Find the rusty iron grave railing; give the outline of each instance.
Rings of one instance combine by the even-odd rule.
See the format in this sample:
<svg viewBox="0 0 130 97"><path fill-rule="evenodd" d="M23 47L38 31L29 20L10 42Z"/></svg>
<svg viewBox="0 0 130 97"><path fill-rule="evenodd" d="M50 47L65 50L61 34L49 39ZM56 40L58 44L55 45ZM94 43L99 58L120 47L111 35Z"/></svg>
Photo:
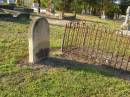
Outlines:
<svg viewBox="0 0 130 97"><path fill-rule="evenodd" d="M63 38L62 50L64 55L70 55L75 57L76 56L83 59L89 63L92 64L96 64L105 65L116 68L117 69L121 69L125 70L130 71L130 36L128 35L130 32L128 31L122 31L110 29L110 28L104 25L100 24L89 24L85 22L72 22L66 24L65 32Z"/></svg>

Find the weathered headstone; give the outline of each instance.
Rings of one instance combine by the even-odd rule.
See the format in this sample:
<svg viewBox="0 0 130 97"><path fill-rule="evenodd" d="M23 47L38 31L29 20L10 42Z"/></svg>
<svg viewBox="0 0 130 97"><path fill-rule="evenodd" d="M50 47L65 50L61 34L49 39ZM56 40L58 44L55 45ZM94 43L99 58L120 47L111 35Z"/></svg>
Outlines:
<svg viewBox="0 0 130 97"><path fill-rule="evenodd" d="M31 27L29 31L29 63L36 63L47 57L48 57L49 53L50 44L49 39L49 26L48 22L45 18L41 17L36 17L38 18L35 18L31 24Z"/></svg>

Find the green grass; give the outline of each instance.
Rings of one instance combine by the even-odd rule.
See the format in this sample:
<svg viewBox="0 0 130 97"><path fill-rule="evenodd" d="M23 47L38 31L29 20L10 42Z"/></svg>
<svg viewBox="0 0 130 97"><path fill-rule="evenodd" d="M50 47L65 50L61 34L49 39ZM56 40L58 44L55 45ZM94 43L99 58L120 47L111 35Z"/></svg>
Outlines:
<svg viewBox="0 0 130 97"><path fill-rule="evenodd" d="M51 44L50 43L51 47L52 48L61 48L62 36L65 28L64 27L54 26L50 26L50 34L51 32L50 36L50 40L51 38L50 42Z"/></svg>
<svg viewBox="0 0 130 97"><path fill-rule="evenodd" d="M10 22L8 21L0 20L0 97L88 97L86 96L95 97L130 97L130 82L126 80L123 80L114 76L110 73L106 72L108 71L98 69L90 65L88 66L87 64L82 67L78 66L77 67L75 62L70 66L69 67L67 63L53 63L57 66L56 67L44 66L31 66L27 65L21 67L16 65L17 60L19 60L28 54L28 50L27 52L28 46L27 35L29 24L29 22L14 21ZM60 37L53 38L51 46L53 48L59 48L61 43L61 41ZM58 32L61 36L61 32L65 30L64 29L63 27L54 26L50 26L50 29L51 33Z"/></svg>
<svg viewBox="0 0 130 97"><path fill-rule="evenodd" d="M1 71L0 76L0 97L47 97L84 97L88 96L95 97L129 97L130 93L130 85L128 81L126 81L119 79L107 74L104 72L99 71L93 68L90 68L78 69L74 67L73 69L71 68L51 68L46 70L44 66L43 68L36 70L38 69L34 69L28 66L20 68L17 67L13 68L11 67L13 66L5 66L7 67L2 67L7 69L3 71L1 66L2 73ZM7 71L8 70L7 68L12 68L11 70Z"/></svg>
<svg viewBox="0 0 130 97"><path fill-rule="evenodd" d="M15 63L18 59L19 58L25 56L27 53L28 42L27 41L27 32L28 24L26 21L25 23L19 22L21 23L17 22L12 22L4 21L0 21L0 34L1 32L0 39L0 61L1 59L0 63L3 64L10 64Z"/></svg>
<svg viewBox="0 0 130 97"><path fill-rule="evenodd" d="M100 18L100 17L88 15L86 16L82 15L84 16L81 15L77 15L77 19L87 20L85 21L96 23L97 22L103 24L105 24L112 28L120 29L121 25L122 25L122 21L114 20L106 20L108 19L104 20Z"/></svg>
<svg viewBox="0 0 130 97"><path fill-rule="evenodd" d="M1 19L0 24L0 34L1 32L0 39L0 63L3 64L10 64L15 63L22 58L28 55L28 39L27 37L28 35L29 21L25 22L24 20L24 22L20 21L2 21ZM51 43L51 48L60 48L61 46L61 41L62 33L64 30L64 28L62 27L54 26L50 26L50 30L51 36L50 34L51 40L50 39ZM58 38L57 36L58 34Z"/></svg>
<svg viewBox="0 0 130 97"><path fill-rule="evenodd" d="M98 16L87 15L83 15L77 14L76 17L76 19L80 20L84 20L91 23L98 23L105 24L111 27L112 28L120 29L121 25L122 25L122 21L114 20L107 19L105 20L102 19ZM65 13L65 16L72 16L75 14L71 13ZM58 12L59 14L61 13L59 12Z"/></svg>

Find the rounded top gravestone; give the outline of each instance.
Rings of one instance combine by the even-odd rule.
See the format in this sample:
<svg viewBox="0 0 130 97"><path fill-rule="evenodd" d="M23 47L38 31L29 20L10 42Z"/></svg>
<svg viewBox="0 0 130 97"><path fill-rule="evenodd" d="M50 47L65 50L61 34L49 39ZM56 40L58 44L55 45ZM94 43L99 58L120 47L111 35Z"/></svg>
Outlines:
<svg viewBox="0 0 130 97"><path fill-rule="evenodd" d="M45 18L41 17L37 17L32 21L29 31L29 62L32 63L36 63L47 57L48 57L49 53L50 44L49 39L49 26L48 22Z"/></svg>

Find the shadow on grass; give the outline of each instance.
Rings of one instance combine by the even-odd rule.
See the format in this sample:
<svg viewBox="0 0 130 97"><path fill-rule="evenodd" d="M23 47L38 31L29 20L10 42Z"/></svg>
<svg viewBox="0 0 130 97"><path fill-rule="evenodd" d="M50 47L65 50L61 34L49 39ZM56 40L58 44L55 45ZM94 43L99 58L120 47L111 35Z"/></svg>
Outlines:
<svg viewBox="0 0 130 97"><path fill-rule="evenodd" d="M130 72L127 72L125 71L112 68L102 65L98 65L88 64L80 62L78 62L74 60L70 60L61 58L49 57L48 59L44 60L43 60L37 64L36 64L33 66L37 65L38 67L38 64L43 65L47 67L56 68L64 68L68 70L81 71L87 72L94 73L109 77L114 77L126 80L129 80L130 82Z"/></svg>
<svg viewBox="0 0 130 97"><path fill-rule="evenodd" d="M29 24L31 21L31 19L27 20L29 19L23 19L11 18L0 18L0 22L11 22L23 24Z"/></svg>

